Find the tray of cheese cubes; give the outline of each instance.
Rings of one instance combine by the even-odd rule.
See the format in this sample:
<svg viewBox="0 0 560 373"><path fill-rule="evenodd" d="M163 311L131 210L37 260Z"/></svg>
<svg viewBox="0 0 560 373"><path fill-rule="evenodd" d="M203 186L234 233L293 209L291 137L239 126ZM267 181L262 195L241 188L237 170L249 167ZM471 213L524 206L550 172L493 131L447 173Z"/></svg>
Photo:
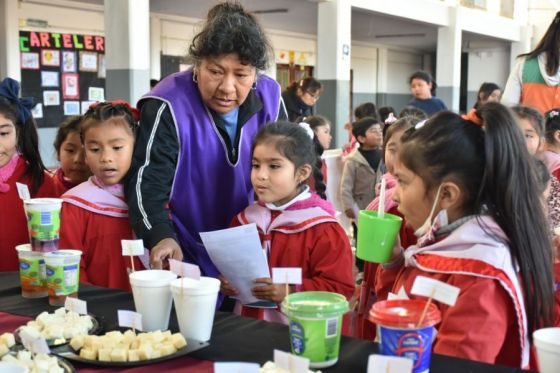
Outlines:
<svg viewBox="0 0 560 373"><path fill-rule="evenodd" d="M75 371L74 367L65 359L57 356L48 355L43 353L32 354L21 346L17 346L15 343L15 336L11 333L5 333L0 336L0 361L19 365L25 368L30 373L74 373Z"/></svg>
<svg viewBox="0 0 560 373"><path fill-rule="evenodd" d="M69 360L101 366L136 366L157 363L183 356L207 346L207 342L186 339L179 333L173 334L169 331L158 331L142 333L136 333L130 329L123 333L119 331L111 331L102 336L94 335L73 337L69 344L55 349L53 353Z"/></svg>
<svg viewBox="0 0 560 373"><path fill-rule="evenodd" d="M29 321L27 324L16 329L15 334L16 342L21 342L21 334L25 333L32 339L41 337L45 339L50 347L56 346L68 343L71 338L82 335L94 334L98 334L102 328L97 318L92 315L81 315L63 308L59 308L53 313L43 312L36 317L35 320Z"/></svg>

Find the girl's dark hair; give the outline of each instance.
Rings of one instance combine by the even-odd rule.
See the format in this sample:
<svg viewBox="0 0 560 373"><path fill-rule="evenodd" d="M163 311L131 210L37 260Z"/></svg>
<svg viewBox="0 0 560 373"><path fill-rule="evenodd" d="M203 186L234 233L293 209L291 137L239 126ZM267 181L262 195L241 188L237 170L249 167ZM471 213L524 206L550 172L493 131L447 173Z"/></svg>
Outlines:
<svg viewBox="0 0 560 373"><path fill-rule="evenodd" d="M375 104L371 102L367 102L357 106L354 110L354 115L356 119L357 120L361 119L365 117L371 117L378 118L378 116Z"/></svg>
<svg viewBox="0 0 560 373"><path fill-rule="evenodd" d="M422 70L420 70L415 72L410 76L409 80L409 84L411 84L414 79L420 79L425 81L429 84L431 83L432 85L431 90L431 94L435 96L437 85L434 79L430 73Z"/></svg>
<svg viewBox="0 0 560 373"><path fill-rule="evenodd" d="M312 168L315 181L315 188L318 194L325 200L326 196L319 194L319 190L325 191L326 188L323 182L323 175L317 161L317 155L313 141L302 127L293 123L287 122L275 122L261 128L255 137L252 148L252 154L257 145L268 143L274 143L276 150L294 164L296 170L304 165L309 164ZM303 180L300 185L305 185L307 181Z"/></svg>
<svg viewBox="0 0 560 373"><path fill-rule="evenodd" d="M199 65L201 61L209 57L215 57L226 54L237 54L242 63L253 66L258 70L266 70L269 64L270 57L273 53L271 45L262 28L254 16L244 10L243 6L238 1L229 1L218 4L209 10L203 29L194 37L188 51L187 59L195 65Z"/></svg>
<svg viewBox="0 0 560 373"><path fill-rule="evenodd" d="M137 124L134 113L128 103L123 102L112 103L114 102L101 102L94 106L91 106L84 115L81 124L80 135L82 143L85 143L85 135L88 129L98 125L103 122L113 119L122 118L127 125L126 128L130 130L131 135L134 137L135 135Z"/></svg>
<svg viewBox="0 0 560 373"><path fill-rule="evenodd" d="M407 116L412 116L417 118L420 120L424 120L428 118L428 116L426 112L425 112L421 109L414 106L405 106L400 112L398 116L400 118Z"/></svg>
<svg viewBox="0 0 560 373"><path fill-rule="evenodd" d="M542 195L546 190L551 180L551 176L547 167L544 162L539 159L535 157L532 157L533 164L535 168L535 173L536 171L539 190L539 194Z"/></svg>
<svg viewBox="0 0 560 373"><path fill-rule="evenodd" d="M560 130L560 108L555 108L545 113L545 138L548 143L554 144L556 141L554 136L556 132Z"/></svg>
<svg viewBox="0 0 560 373"><path fill-rule="evenodd" d="M321 82L312 77L307 77L297 82L293 82L287 89L295 92L299 88L303 92L309 92L313 95L322 90L323 86Z"/></svg>
<svg viewBox="0 0 560 373"><path fill-rule="evenodd" d="M27 166L23 177L29 178L31 182L30 194L35 195L44 181L46 169L40 155L38 143L38 134L35 119L30 115L26 122L22 123L16 106L14 105L4 97L0 96L0 113L13 122L15 126L17 139L17 149L23 156L27 162Z"/></svg>
<svg viewBox="0 0 560 373"><path fill-rule="evenodd" d="M314 135L313 140L315 151L317 156L317 160L315 166L313 170L314 171L313 175L315 182L315 189L317 194L322 198L326 200L326 186L324 183L324 176L321 172L317 174L314 170L321 170L322 166L322 161L321 157L325 149L323 147L319 141L317 135ZM306 117L301 121L309 124L311 129L315 132L317 128L322 126L331 125L327 118L319 115L314 116L310 116Z"/></svg>
<svg viewBox="0 0 560 373"><path fill-rule="evenodd" d="M481 95L485 100L496 90L501 90L501 89L497 84L490 82L485 82L483 83L482 83L478 91L477 96L477 100L474 106L476 109L481 103Z"/></svg>
<svg viewBox="0 0 560 373"><path fill-rule="evenodd" d="M380 121L384 123L387 118L388 118L390 113L393 113L396 117L396 112L394 108L390 106L383 106L378 109L378 112Z"/></svg>
<svg viewBox="0 0 560 373"><path fill-rule="evenodd" d="M397 132L401 131L405 131L412 127L422 120L418 118L413 116L406 116L397 120L389 126L386 126L387 129L384 135L383 139L382 158L385 163L385 150L388 143L391 137Z"/></svg>
<svg viewBox="0 0 560 373"><path fill-rule="evenodd" d="M541 113L537 110L533 108L526 106L520 105L516 105L510 108L518 118L528 120L531 124L533 128L537 133L540 138L544 137L545 135L544 118Z"/></svg>
<svg viewBox="0 0 560 373"><path fill-rule="evenodd" d="M62 144L70 133L75 132L80 133L80 125L82 120L82 116L71 116L61 123L58 130L55 140L53 144L58 156L60 153L60 149Z"/></svg>
<svg viewBox="0 0 560 373"><path fill-rule="evenodd" d="M484 128L462 118L458 115L447 111L441 112L432 117L422 128L409 131L404 135L398 157L404 165L422 178L428 189L432 190L443 181L451 179L459 185L464 195L463 214L489 214L504 232L514 264L519 266L530 336L535 329L551 324L554 311L554 297L552 263L552 245L547 228L547 220L541 205L537 176L521 132L511 112L503 105L496 103L487 103L478 109ZM484 227L488 234L492 234L488 228ZM503 242L504 238L494 237Z"/></svg>
<svg viewBox="0 0 560 373"><path fill-rule="evenodd" d="M546 59L546 71L548 75L552 75L556 74L559 68L560 64L560 11L556 13L555 17L549 26L546 32L534 49L530 52L518 55L518 57L522 57L537 58L541 53L545 53Z"/></svg>

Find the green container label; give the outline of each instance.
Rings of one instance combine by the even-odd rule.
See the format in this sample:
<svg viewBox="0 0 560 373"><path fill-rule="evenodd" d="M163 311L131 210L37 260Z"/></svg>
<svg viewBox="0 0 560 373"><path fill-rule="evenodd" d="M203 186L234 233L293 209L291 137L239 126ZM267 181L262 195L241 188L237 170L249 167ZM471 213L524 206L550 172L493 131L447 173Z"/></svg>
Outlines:
<svg viewBox="0 0 560 373"><path fill-rule="evenodd" d="M46 284L46 270L45 261L42 259L34 259L20 258L19 262L20 276L21 283L25 283L29 286L34 287L44 287Z"/></svg>
<svg viewBox="0 0 560 373"><path fill-rule="evenodd" d="M79 281L79 264L74 264L70 265L63 265L55 266L47 265L47 287L56 295L68 295L78 291Z"/></svg>
<svg viewBox="0 0 560 373"><path fill-rule="evenodd" d="M43 212L37 211L28 211L27 214L29 232L32 239L43 241L51 241L59 238L60 224L60 210L56 211L47 211Z"/></svg>
<svg viewBox="0 0 560 373"><path fill-rule="evenodd" d="M303 356L309 359L311 363L320 363L338 359L342 323L341 322L342 317L335 317L324 319L311 319L299 318L293 316L289 318L290 336L292 353Z"/></svg>

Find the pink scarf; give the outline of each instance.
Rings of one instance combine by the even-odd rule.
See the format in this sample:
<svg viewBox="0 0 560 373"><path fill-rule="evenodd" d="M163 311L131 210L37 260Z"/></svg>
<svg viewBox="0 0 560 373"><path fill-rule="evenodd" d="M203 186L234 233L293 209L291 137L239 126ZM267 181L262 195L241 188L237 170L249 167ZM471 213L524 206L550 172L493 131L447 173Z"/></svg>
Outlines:
<svg viewBox="0 0 560 373"><path fill-rule="evenodd" d="M114 196L124 200L124 189L123 184L119 183L112 185L107 185L100 179L96 176L94 174L91 178L91 181L96 185Z"/></svg>
<svg viewBox="0 0 560 373"><path fill-rule="evenodd" d="M7 164L6 164L0 168L0 193L6 193L10 190L10 186L7 182L14 172L16 168L19 158L20 157L18 153L14 153L14 154Z"/></svg>

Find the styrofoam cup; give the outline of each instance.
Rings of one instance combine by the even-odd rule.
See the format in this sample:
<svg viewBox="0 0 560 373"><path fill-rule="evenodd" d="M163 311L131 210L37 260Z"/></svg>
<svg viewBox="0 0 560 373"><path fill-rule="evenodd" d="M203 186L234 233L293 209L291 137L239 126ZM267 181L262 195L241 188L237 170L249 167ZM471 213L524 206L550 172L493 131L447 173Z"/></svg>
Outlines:
<svg viewBox="0 0 560 373"><path fill-rule="evenodd" d="M537 330L533 334L533 340L536 347L539 369L539 373L557 373L560 366L560 327L555 327L553 328L546 328Z"/></svg>
<svg viewBox="0 0 560 373"><path fill-rule="evenodd" d="M142 315L142 322L144 331L166 330L168 327L172 302L172 297L169 285L177 276L173 273L167 270L143 270L134 272L129 275L136 311Z"/></svg>
<svg viewBox="0 0 560 373"><path fill-rule="evenodd" d="M180 278L171 282L171 291L173 295L174 303L181 334L188 339L193 339L201 341L208 341L211 335L217 299L220 286L220 281L214 278L208 277L201 277L199 281L187 278Z"/></svg>

